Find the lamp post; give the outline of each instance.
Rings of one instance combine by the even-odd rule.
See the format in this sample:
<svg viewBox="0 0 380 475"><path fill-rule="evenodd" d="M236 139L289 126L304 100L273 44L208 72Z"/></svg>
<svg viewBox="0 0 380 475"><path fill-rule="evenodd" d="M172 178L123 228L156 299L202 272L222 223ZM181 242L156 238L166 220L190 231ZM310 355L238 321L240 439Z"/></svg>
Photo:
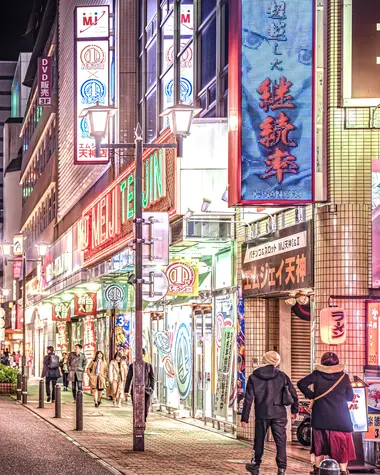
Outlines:
<svg viewBox="0 0 380 475"><path fill-rule="evenodd" d="M22 376L27 376L26 359L26 314L25 310L26 304L26 266L27 262L41 262L42 259L46 254L49 246L45 243L42 242L36 245L38 257L38 259L31 259L27 258L25 250L18 256L21 257L22 263L23 288L22 297L23 332L22 355ZM5 242L0 245L5 261L5 263L10 262L16 262L20 259L12 259L9 257L16 257L12 253L13 245Z"/></svg>
<svg viewBox="0 0 380 475"><path fill-rule="evenodd" d="M168 108L160 116L168 117L171 131L177 140L177 144L143 144L143 132L139 123L135 128L135 143L123 144L101 144L101 141L106 135L109 118L116 112L116 108L111 106L101 106L97 105L84 109L80 117L85 117L88 123L90 135L94 137L97 144L96 153L99 157L101 148L112 149L134 149L136 166L135 173L135 194L136 198L134 224L135 272L135 355L133 383L133 401L134 405L133 416L133 451L144 451L145 409L145 379L144 362L142 356L142 337L143 283L143 221L142 197L143 167L143 149L177 149L177 156L181 157L183 153L182 140L189 135L193 118L201 109L192 106L180 105Z"/></svg>

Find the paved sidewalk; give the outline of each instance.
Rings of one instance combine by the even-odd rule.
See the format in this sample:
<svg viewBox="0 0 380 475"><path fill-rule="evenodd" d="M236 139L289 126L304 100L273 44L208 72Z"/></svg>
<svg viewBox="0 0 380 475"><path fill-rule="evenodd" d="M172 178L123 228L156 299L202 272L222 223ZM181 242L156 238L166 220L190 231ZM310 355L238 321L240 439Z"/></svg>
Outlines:
<svg viewBox="0 0 380 475"><path fill-rule="evenodd" d="M84 422L84 432L75 432L75 407L71 393L62 392L62 419L54 419L54 405L45 403L45 409L38 409L37 386L30 386L28 408L54 425L83 447L108 463L125 475L197 475L246 474L245 463L249 460L251 452L249 445L231 438L178 421L163 416L157 413L151 413L148 419L145 442L146 452L135 454L132 450L132 411L130 403L124 404L122 408L114 408L111 402L104 400L100 408L95 408L91 396L85 395ZM309 473L310 465L290 458L287 474L291 475L300 474L305 475ZM276 475L274 452L267 451L261 473L265 475Z"/></svg>

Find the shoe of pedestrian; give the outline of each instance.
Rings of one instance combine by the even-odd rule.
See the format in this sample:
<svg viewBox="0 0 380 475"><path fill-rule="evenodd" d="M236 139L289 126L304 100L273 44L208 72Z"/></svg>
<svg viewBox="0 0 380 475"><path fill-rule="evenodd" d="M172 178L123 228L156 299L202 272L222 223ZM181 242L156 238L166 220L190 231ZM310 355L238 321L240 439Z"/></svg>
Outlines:
<svg viewBox="0 0 380 475"><path fill-rule="evenodd" d="M317 467L314 465L312 470L308 473L310 473L310 475L319 475L320 471L319 472L319 467Z"/></svg>
<svg viewBox="0 0 380 475"><path fill-rule="evenodd" d="M53 405L55 403L55 399L52 399L51 403L52 402Z"/></svg>
<svg viewBox="0 0 380 475"><path fill-rule="evenodd" d="M100 406L101 402L102 404L101 398L98 403L98 406Z"/></svg>
<svg viewBox="0 0 380 475"><path fill-rule="evenodd" d="M51 398L49 397L47 397L47 403L50 403L51 402Z"/></svg>
<svg viewBox="0 0 380 475"><path fill-rule="evenodd" d="M95 407L99 407L99 403L95 403Z"/></svg>
<svg viewBox="0 0 380 475"><path fill-rule="evenodd" d="M286 469L282 468L279 468L277 474L278 475L286 475Z"/></svg>
<svg viewBox="0 0 380 475"><path fill-rule="evenodd" d="M349 471L341 471L340 474L343 475L349 475Z"/></svg>
<svg viewBox="0 0 380 475"><path fill-rule="evenodd" d="M259 475L260 471L260 467L254 464L250 463L249 464L245 464L247 465L245 466L247 471L254 475Z"/></svg>
<svg viewBox="0 0 380 475"><path fill-rule="evenodd" d="M74 405L76 403L76 399L74 399L73 401Z"/></svg>

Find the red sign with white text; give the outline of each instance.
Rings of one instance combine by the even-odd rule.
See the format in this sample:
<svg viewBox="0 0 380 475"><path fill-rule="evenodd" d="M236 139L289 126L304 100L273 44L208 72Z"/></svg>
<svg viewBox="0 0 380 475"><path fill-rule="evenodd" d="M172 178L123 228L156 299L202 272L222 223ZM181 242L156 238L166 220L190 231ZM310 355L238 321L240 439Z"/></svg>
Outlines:
<svg viewBox="0 0 380 475"><path fill-rule="evenodd" d="M65 322L70 322L71 320L71 303L67 302L60 302L56 304L53 304L52 309L52 321Z"/></svg>
<svg viewBox="0 0 380 475"><path fill-rule="evenodd" d="M51 57L43 57L38 59L38 105L42 107L45 106L52 106L52 61Z"/></svg>
<svg viewBox="0 0 380 475"><path fill-rule="evenodd" d="M83 326L84 331L83 344L83 351L86 357L87 365L88 365L95 355L96 347L95 322L95 320L93 316L84 319ZM84 389L89 389L89 378L85 372L83 375L83 385Z"/></svg>
<svg viewBox="0 0 380 475"><path fill-rule="evenodd" d="M89 316L96 315L97 311L97 294L94 292L82 292L84 293L74 295L74 314L77 316Z"/></svg>

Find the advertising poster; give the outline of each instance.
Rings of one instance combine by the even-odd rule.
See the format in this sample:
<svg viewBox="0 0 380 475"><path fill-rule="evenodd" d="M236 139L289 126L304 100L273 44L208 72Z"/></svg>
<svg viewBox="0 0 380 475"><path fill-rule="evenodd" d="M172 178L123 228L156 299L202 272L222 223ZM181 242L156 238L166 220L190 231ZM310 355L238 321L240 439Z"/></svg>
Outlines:
<svg viewBox="0 0 380 475"><path fill-rule="evenodd" d="M372 162L372 288L380 288L380 159L374 159Z"/></svg>
<svg viewBox="0 0 380 475"><path fill-rule="evenodd" d="M60 302L52 305L52 321L63 322L70 322L71 320L71 303L69 302Z"/></svg>
<svg viewBox="0 0 380 475"><path fill-rule="evenodd" d="M128 308L128 285L121 283L105 283L102 288L103 292L102 294L103 298L103 309L118 309L120 310Z"/></svg>
<svg viewBox="0 0 380 475"><path fill-rule="evenodd" d="M68 355L69 349L69 344L67 328L66 322L61 322L57 324L57 345L58 349L61 353L66 352Z"/></svg>
<svg viewBox="0 0 380 475"><path fill-rule="evenodd" d="M354 432L368 432L367 405L367 401L366 388L353 388L354 392L354 398L352 402L348 403L349 410L351 419L353 424Z"/></svg>
<svg viewBox="0 0 380 475"><path fill-rule="evenodd" d="M83 351L86 357L87 365L88 365L90 361L94 358L96 349L95 319L91 316L84 319L83 322ZM89 389L89 378L85 372L83 375L83 385L84 389Z"/></svg>
<svg viewBox="0 0 380 475"><path fill-rule="evenodd" d="M76 9L76 38L74 56L76 74L74 91L75 99L75 147L74 152L75 164L90 164L107 163L109 156L107 149L101 149L101 157L95 157L95 141L90 135L87 120L80 116L83 110L98 103L102 105L109 105L110 89L110 62L109 39L109 6L97 7L80 7ZM105 143L109 141L108 135L104 139Z"/></svg>
<svg viewBox="0 0 380 475"><path fill-rule="evenodd" d="M74 312L75 316L85 316L96 315L97 311L97 292L84 292L82 293L75 293L74 298Z"/></svg>
<svg viewBox="0 0 380 475"><path fill-rule="evenodd" d="M365 440L370 441L380 441L380 380L373 379L371 380L365 380L369 387L368 388L368 431L365 435Z"/></svg>
<svg viewBox="0 0 380 475"><path fill-rule="evenodd" d="M237 413L242 414L246 388L246 380L245 357L245 320L244 299L242 298L238 300L237 313L238 317L237 332Z"/></svg>
<svg viewBox="0 0 380 475"><path fill-rule="evenodd" d="M169 265L166 269L166 275L168 279L169 288L167 296L198 296L198 287L199 283L198 268L198 260L177 260L175 261L171 261Z"/></svg>
<svg viewBox="0 0 380 475"><path fill-rule="evenodd" d="M173 354L174 358L174 370L176 375L178 392L181 400L185 400L189 397L192 385L192 343L190 326L184 322L182 322L177 329L174 341L174 350Z"/></svg>
<svg viewBox="0 0 380 475"><path fill-rule="evenodd" d="M235 202L229 204L282 204L311 203L314 198L313 168L314 156L314 113L313 109L314 95L314 4L313 0L284 1L262 0L236 0L233 4L230 33L236 28L236 22L241 25L240 33L231 35L229 59L229 68L236 72L231 81L237 88L230 103L230 118L234 114L238 131L230 134L230 151L238 163L233 166L238 174L230 173L230 186L238 190ZM232 110L235 104L242 113Z"/></svg>
<svg viewBox="0 0 380 475"><path fill-rule="evenodd" d="M223 330L219 362L217 386L215 398L215 416L223 418L227 418L231 388L232 366L234 354L234 337L235 331L233 327L225 327Z"/></svg>
<svg viewBox="0 0 380 475"><path fill-rule="evenodd" d="M243 297L249 297L283 291L295 290L312 286L313 264L312 253L313 249L311 225L310 220L302 223L282 229L275 235L263 236L243 244L243 263L242 268L243 276Z"/></svg>
<svg viewBox="0 0 380 475"><path fill-rule="evenodd" d="M120 312L116 315L115 332L116 348L117 350L122 349L124 350L124 354L129 358L130 346L130 315L126 313Z"/></svg>
<svg viewBox="0 0 380 475"><path fill-rule="evenodd" d="M380 301L366 301L366 367L375 369L380 366L379 357L379 329L380 307Z"/></svg>

